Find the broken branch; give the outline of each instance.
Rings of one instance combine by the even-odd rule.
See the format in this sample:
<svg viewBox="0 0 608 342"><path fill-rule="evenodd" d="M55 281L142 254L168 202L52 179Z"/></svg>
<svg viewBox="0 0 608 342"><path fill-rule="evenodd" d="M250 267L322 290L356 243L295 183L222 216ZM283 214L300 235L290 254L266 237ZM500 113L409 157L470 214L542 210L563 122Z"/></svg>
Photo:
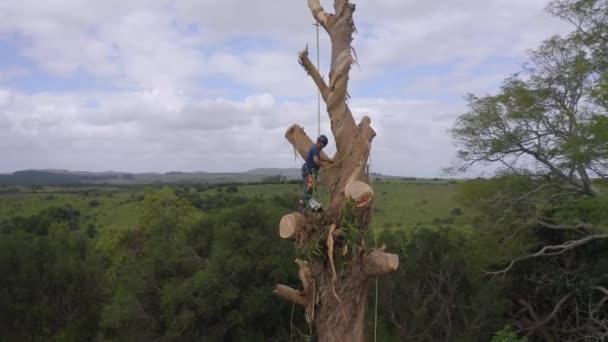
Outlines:
<svg viewBox="0 0 608 342"><path fill-rule="evenodd" d="M308 48L307 48L301 52L300 51L299 58L299 62L300 64L312 78L319 90L324 101L326 101L329 94L329 89L316 67L313 65L308 56Z"/></svg>
<svg viewBox="0 0 608 342"><path fill-rule="evenodd" d="M371 124L371 120L368 116L364 116L358 126L358 128L359 134L363 136L367 141L371 143L371 142L376 135L376 133L370 125Z"/></svg>

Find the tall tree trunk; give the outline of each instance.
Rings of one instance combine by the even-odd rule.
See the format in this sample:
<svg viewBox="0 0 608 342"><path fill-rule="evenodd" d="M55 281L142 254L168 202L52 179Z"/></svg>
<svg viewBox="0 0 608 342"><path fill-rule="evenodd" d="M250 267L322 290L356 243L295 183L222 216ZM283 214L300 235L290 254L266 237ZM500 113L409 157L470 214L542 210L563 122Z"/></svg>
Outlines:
<svg viewBox="0 0 608 342"><path fill-rule="evenodd" d="M334 14L327 13L318 0L308 0L308 6L313 16L329 35L332 44L331 65L328 85L308 57L307 49L300 53L299 61L318 87L326 105L337 150L334 164L320 170L321 181L330 193L329 205L323 213L288 214L280 221L280 237L294 240L299 252L306 260L296 259L303 290L297 290L278 284L275 293L281 297L301 305L305 308L307 320L315 325L320 342L340 341L357 342L366 341L367 299L368 283L371 278L396 271L399 263L398 255L384 252L384 247L371 249L366 247L363 238L373 211L373 191L369 183L367 165L372 141L376 134L372 128L370 118L366 116L357 124L346 102L350 69L353 62L351 42L354 30L353 14L356 6L347 0L334 0ZM286 138L304 159L313 142L300 126L294 124L286 131Z"/></svg>

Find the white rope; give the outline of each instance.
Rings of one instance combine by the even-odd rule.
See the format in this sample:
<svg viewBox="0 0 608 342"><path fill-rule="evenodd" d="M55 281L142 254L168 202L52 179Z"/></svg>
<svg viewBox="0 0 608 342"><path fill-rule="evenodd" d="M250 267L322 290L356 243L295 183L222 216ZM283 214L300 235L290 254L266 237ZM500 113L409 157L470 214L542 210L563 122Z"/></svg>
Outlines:
<svg viewBox="0 0 608 342"><path fill-rule="evenodd" d="M377 342L377 328L378 306L378 277L375 277L375 292L374 315L374 342ZM374 238L374 247L377 248L377 231L375 227L375 199L372 205L371 222ZM373 177L371 173L372 158L371 149L371 143L370 145L370 149L368 169L368 174L370 185L373 191Z"/></svg>

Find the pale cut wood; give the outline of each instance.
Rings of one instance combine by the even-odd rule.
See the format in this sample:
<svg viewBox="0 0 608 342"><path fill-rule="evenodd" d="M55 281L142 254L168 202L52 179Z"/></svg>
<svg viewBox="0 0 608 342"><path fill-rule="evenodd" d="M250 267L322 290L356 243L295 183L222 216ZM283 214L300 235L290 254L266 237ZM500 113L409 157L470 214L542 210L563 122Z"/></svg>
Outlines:
<svg viewBox="0 0 608 342"><path fill-rule="evenodd" d="M397 270L399 265L399 255L384 252L384 246L379 249L375 249L365 254L363 261L363 266L365 273L371 276L378 276L386 274L391 273Z"/></svg>
<svg viewBox="0 0 608 342"><path fill-rule="evenodd" d="M356 207L360 207L359 208L367 206L371 203L374 194L372 189L370 185L364 182L360 181L352 181L346 185L345 190L345 196L348 198L352 198L355 202Z"/></svg>
<svg viewBox="0 0 608 342"><path fill-rule="evenodd" d="M359 134L363 136L368 142L371 142L376 135L376 133L370 125L371 121L371 120L368 116L364 116L360 122L358 126Z"/></svg>
<svg viewBox="0 0 608 342"><path fill-rule="evenodd" d="M273 292L280 297L300 305L305 306L306 304L306 298L301 292L290 287L285 285L278 284Z"/></svg>
<svg viewBox="0 0 608 342"><path fill-rule="evenodd" d="M308 151L313 144L313 140L306 134L301 126L295 124L288 128L285 134L286 139L291 143L296 151L302 159L306 158ZM332 189L338 175L339 169L335 167L326 168L322 167L319 173L321 182L326 189ZM321 151L321 155L324 159L328 159L327 154L323 151Z"/></svg>
<svg viewBox="0 0 608 342"><path fill-rule="evenodd" d="M299 213L294 212L283 216L280 222L280 237L284 239L294 239L299 231L306 225L307 221L306 217Z"/></svg>
<svg viewBox="0 0 608 342"><path fill-rule="evenodd" d="M326 12L321 4L319 0L308 0L308 6L317 22L323 26L326 30L328 33L329 31L329 21L331 17L331 15Z"/></svg>

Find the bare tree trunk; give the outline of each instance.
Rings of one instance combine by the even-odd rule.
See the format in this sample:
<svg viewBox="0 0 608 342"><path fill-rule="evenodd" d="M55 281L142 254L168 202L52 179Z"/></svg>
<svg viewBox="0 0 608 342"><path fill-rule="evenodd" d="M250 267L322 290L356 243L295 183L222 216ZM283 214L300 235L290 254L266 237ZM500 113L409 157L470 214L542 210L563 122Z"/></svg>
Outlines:
<svg viewBox="0 0 608 342"><path fill-rule="evenodd" d="M340 341L359 342L366 340L367 300L368 282L371 278L395 271L400 263L397 255L384 252L384 248L370 249L366 247L361 235L354 241L350 240L353 227L341 227L341 216L348 210L355 218L355 230L361 233L367 230L373 207L373 191L369 184L367 165L372 141L376 134L370 125L371 119L366 116L357 124L346 102L350 69L353 62L351 42L354 30L353 14L356 6L347 0L334 0L334 14L327 13L318 0L308 0L308 6L313 16L329 35L332 44L331 65L328 85L309 59L307 50L301 51L298 60L316 84L326 104L337 151L334 157L335 163L320 171L321 181L330 193L329 205L323 214L307 214L291 213L282 218L280 225L280 237L295 240L297 248L301 251L309 246L321 246L322 256L309 254L307 260L296 259L303 290L292 289L283 285L277 285L275 293L281 297L305 307L307 320L315 323L319 341L328 342ZM299 125L293 125L287 131L285 137L304 159L313 142Z"/></svg>

